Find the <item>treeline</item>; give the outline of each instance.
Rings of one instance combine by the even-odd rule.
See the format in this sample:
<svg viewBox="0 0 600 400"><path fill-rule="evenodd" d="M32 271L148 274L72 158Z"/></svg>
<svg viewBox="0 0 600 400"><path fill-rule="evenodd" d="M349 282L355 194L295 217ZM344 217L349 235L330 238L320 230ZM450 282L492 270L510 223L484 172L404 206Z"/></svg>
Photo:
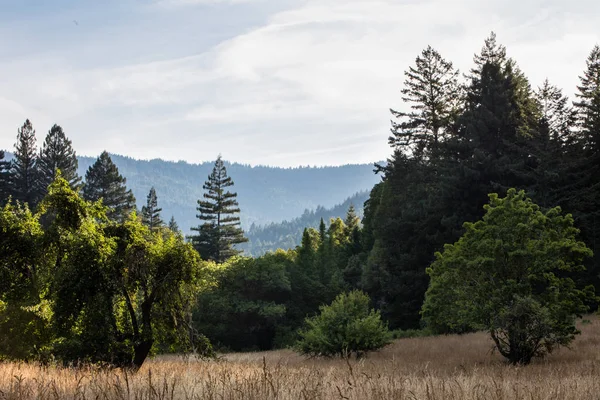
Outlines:
<svg viewBox="0 0 600 400"><path fill-rule="evenodd" d="M252 224L246 234L249 242L240 246L244 251L244 255L255 256L259 256L264 254L269 251L273 252L279 249L292 249L299 245L301 242L304 229L309 227L318 228L321 219L325 221L329 221L338 217L343 217L351 205L356 207L356 212L359 218L362 218L362 206L368 197L370 192L360 192L350 197L341 203L331 208L327 208L320 206L313 210L305 210L303 214L299 217L291 220L259 226Z"/></svg>
<svg viewBox="0 0 600 400"><path fill-rule="evenodd" d="M0 150L0 205L4 205L10 200L23 204L33 211L47 194L49 186L55 179L57 171L61 172L62 178L68 182L71 189L80 193L85 200L94 202L101 199L108 208L107 214L112 220L123 221L131 211L136 210L136 202L131 190L126 188L126 180L121 174L105 150L88 169L85 175L85 182L78 174L78 158L70 140L59 125L54 124L47 134L41 148L37 149L36 133L31 122L27 120L18 130L13 158L10 162L5 161L5 152Z"/></svg>
<svg viewBox="0 0 600 400"><path fill-rule="evenodd" d="M374 302L393 328L417 328L421 326L420 311L429 282L425 271L434 260L434 253L443 249L444 244L456 242L464 231L463 222L476 222L483 216L489 193L506 194L508 188L522 189L544 209L558 206L575 217L575 226L581 230L581 238L594 253L594 257L586 260L587 274L577 282L582 286L592 284L597 287L600 268L600 48L596 45L590 53L573 102L547 80L534 90L516 63L492 33L474 59L474 66L463 79L457 70L432 47L426 48L407 71L402 93L405 111L392 111L393 120L389 142L394 151L387 165L380 168L385 180L375 186L367 203L362 242L364 259L360 287L369 293Z"/></svg>
<svg viewBox="0 0 600 400"><path fill-rule="evenodd" d="M196 349L211 353L203 334L216 346L233 350L266 349L294 344L305 318L319 313L319 306L330 303L340 294L357 288L367 293L385 321L395 330L425 328L440 333L492 328L481 320L492 310L502 317L500 332L513 332L514 321L527 328L533 314L545 328L541 338L558 332L553 345L568 344L575 333L571 318L581 312L596 301L587 286L598 286L600 217L600 46L592 48L573 103L547 81L535 90L492 33L475 59L473 69L464 77L432 47L425 48L407 71L402 93L405 111L392 110L391 156L386 164L375 166L382 178L365 201L362 223L351 206L343 219L320 220L318 228L304 228L300 246L253 258L241 257L239 246L247 240L240 228L239 207L225 165L219 157L203 188L204 196L197 201L199 223L187 244L172 219L169 230L163 225L155 191L151 190L141 216L132 213L132 195L106 152L88 170L82 191L79 178L71 173L77 160L64 134L53 133L38 156L31 140L33 130L27 122L20 130L13 163L3 165L2 190L20 202L6 204L0 215L0 269L3 285L0 289L0 354L5 357L24 358L56 357L64 361L100 361L137 366L152 352ZM525 363L538 353L501 346L511 337L492 334L512 362ZM41 179L64 169L61 177L44 190ZM473 306L473 285L487 310ZM475 317L466 319L459 304L469 304ZM423 320L421 312L428 288L430 295ZM574 222L554 206L574 215Z"/></svg>
<svg viewBox="0 0 600 400"><path fill-rule="evenodd" d="M238 259L217 272L215 288L199 295L199 328L214 342L233 349L264 348L289 344L304 316L316 313L318 305L330 302L339 293L359 288L369 294L374 305L393 329L427 329L439 332L463 331L472 327L440 323L436 328L431 319L423 321L421 312L429 282L427 271L445 244L455 243L465 232L464 223L478 221L483 217L490 192L505 196L509 188L521 189L545 211L557 206L572 214L581 238L595 254L584 260L586 271L562 272L574 278L580 289L590 284L598 288L600 215L600 46L593 47L578 85L575 101L571 103L561 90L546 80L535 90L493 33L474 59L474 67L464 77L432 47L427 47L406 72L402 95L404 111L391 110L393 120L389 142L394 152L386 165L376 165L383 180L374 187L365 205L363 223L335 220L328 227L323 223L318 230L310 228L304 231L301 245L294 250L277 252L250 260ZM596 309L595 296L588 296L588 306Z"/></svg>

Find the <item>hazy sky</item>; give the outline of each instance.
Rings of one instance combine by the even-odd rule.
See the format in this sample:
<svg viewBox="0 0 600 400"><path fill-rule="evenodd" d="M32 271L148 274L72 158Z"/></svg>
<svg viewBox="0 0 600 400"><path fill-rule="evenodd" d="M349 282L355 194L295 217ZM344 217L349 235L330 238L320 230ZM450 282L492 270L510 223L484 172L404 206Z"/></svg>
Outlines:
<svg viewBox="0 0 600 400"><path fill-rule="evenodd" d="M226 159L245 163L287 166L373 162L388 157L389 107L399 108L403 72L429 43L465 72L492 29L536 87L546 77L572 95L587 54L600 39L600 0L498 1L468 0L135 0L0 0L0 147L12 150L18 127L29 117L36 128L39 144L53 123L62 125L79 155L97 155L103 150L139 158L160 158L196 162L214 159L220 151Z"/></svg>

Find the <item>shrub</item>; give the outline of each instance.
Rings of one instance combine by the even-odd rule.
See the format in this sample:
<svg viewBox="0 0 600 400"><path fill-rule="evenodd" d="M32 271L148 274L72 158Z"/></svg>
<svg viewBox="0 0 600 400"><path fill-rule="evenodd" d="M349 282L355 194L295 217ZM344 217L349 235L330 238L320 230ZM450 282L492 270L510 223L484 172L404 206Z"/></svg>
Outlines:
<svg viewBox="0 0 600 400"><path fill-rule="evenodd" d="M347 357L354 354L358 357L364 353L382 348L390 342L391 336L387 327L381 320L380 313L369 308L370 298L361 291L353 291L347 294L339 294L330 306L320 306L320 314L306 319L306 327L299 332L300 338L296 346L297 351L305 355L330 357L335 356Z"/></svg>

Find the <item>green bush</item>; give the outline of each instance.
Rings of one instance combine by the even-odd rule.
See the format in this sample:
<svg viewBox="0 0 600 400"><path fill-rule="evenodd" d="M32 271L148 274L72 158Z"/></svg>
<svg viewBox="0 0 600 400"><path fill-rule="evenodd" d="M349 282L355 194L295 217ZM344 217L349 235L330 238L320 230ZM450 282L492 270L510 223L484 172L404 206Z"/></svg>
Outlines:
<svg viewBox="0 0 600 400"><path fill-rule="evenodd" d="M330 306L321 306L319 315L305 319L306 327L299 332L300 338L296 346L297 351L305 355L330 357L335 356L347 357L354 354L358 357L366 352L376 350L383 347L391 341L391 335L387 327L381 320L379 312L369 308L370 298L361 291L353 291L347 294L339 294Z"/></svg>

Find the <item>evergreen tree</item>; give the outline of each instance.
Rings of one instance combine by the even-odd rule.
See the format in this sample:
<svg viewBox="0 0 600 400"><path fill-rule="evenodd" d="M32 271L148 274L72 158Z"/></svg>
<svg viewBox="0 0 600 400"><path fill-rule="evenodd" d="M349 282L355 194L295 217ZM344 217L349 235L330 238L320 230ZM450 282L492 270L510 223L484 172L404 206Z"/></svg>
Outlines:
<svg viewBox="0 0 600 400"><path fill-rule="evenodd" d="M400 147L419 158L423 156L425 152L433 150L447 133L447 127L454 123L459 113L461 97L461 88L458 82L458 72L453 66L451 62L447 61L429 45L416 59L415 66L411 66L405 73L406 78L402 92L402 99L410 108L411 112L403 112L390 110L392 114L399 122L392 121L392 135L389 139L390 145Z"/></svg>
<svg viewBox="0 0 600 400"><path fill-rule="evenodd" d="M236 198L237 194L226 189L234 185L232 178L228 176L224 163L219 154L212 172L203 186L205 192L203 198L198 200L197 216L203 224L190 228L199 233L190 237L192 243L203 259L215 261L221 263L233 256L242 252L234 248L234 245L247 242L240 224L240 219L237 215L240 211Z"/></svg>
<svg viewBox="0 0 600 400"><path fill-rule="evenodd" d="M439 203L446 207L441 213L446 216L445 226L457 234L461 232L463 221L474 221L480 217L489 192L505 193L508 187L524 188L532 185L535 179L527 165L530 161L530 153L527 141L536 134L539 110L529 84L527 80L514 62L506 57L506 49L496 42L496 37L493 33L486 41L479 55L474 58L475 66L471 71L470 82L466 95L465 110L459 119L459 132L444 147L444 159L436 169L442 171L443 175L440 191L443 197ZM449 241L458 237L445 239Z"/></svg>
<svg viewBox="0 0 600 400"><path fill-rule="evenodd" d="M392 136L389 141L395 152L385 167L380 167L385 173L384 180L372 193L365 210L364 249L369 252L368 257L354 257L346 268L345 275L347 281L354 285L359 280L354 276L359 268L363 270L361 285L369 294L392 328L418 328L420 319L419 313L428 282L425 269L432 260L432 256L437 244L437 236L442 218L438 202L440 186L439 179L443 172L440 165L441 149L456 136L456 123L462 106L463 94L458 79L458 71L435 50L428 46L417 59L415 66L406 71L402 99L411 112L402 113L392 110L393 116L399 119L398 123L392 121Z"/></svg>
<svg viewBox="0 0 600 400"><path fill-rule="evenodd" d="M108 207L107 215L110 219L121 222L125 220L128 214L135 209L135 198L130 190L126 189L126 178L120 175L117 167L112 161L108 153L104 151L86 173L85 182L83 189L83 197L89 201L96 201L103 198L103 204Z"/></svg>
<svg viewBox="0 0 600 400"><path fill-rule="evenodd" d="M38 159L39 185L40 197L44 197L47 192L47 187L54 181L57 169L61 171L61 176L68 181L72 189L77 190L81 183L81 177L77 175L78 163L77 157L72 145L71 140L67 138L62 128L55 124L51 128L46 137Z"/></svg>
<svg viewBox="0 0 600 400"><path fill-rule="evenodd" d="M558 205L565 206L564 197L570 189L566 190L571 184L569 180L569 171L573 166L567 155L572 151L575 143L572 131L575 119L575 112L569 105L568 99L558 87L551 85L547 79L536 91L535 96L539 109L538 132L530 142L532 158L528 164L534 170L535 178L533 184L528 191L540 206L546 208Z"/></svg>
<svg viewBox="0 0 600 400"><path fill-rule="evenodd" d="M154 230L164 225L164 223L160 216L161 208L158 208L157 197L156 192L154 187L152 187L149 192L147 199L147 205L142 207L142 221L150 230Z"/></svg>
<svg viewBox="0 0 600 400"><path fill-rule="evenodd" d="M5 160L5 152L2 150L0 150L0 206L4 205L11 194L11 180L10 171L11 163L6 161Z"/></svg>
<svg viewBox="0 0 600 400"><path fill-rule="evenodd" d="M36 191L38 187L37 182L38 173L37 172L37 156L35 132L30 121L26 120L22 127L18 129L17 141L15 145L15 152L11 167L12 193L14 199L28 204L30 208L34 208L37 204L38 198Z"/></svg>
<svg viewBox="0 0 600 400"><path fill-rule="evenodd" d="M168 228L174 233L179 234L180 232L180 230L178 225L174 217L175 216L172 216L168 224Z"/></svg>
<svg viewBox="0 0 600 400"><path fill-rule="evenodd" d="M580 83L574 104L577 114L577 134L578 140L572 156L577 162L572 170L570 191L570 195L567 200L567 210L573 213L576 220L576 224L581 230L584 240L594 253L594 259L588 270L597 277L600 267L600 46L595 45L586 61L586 70L580 78ZM596 285L600 284L596 279Z"/></svg>

